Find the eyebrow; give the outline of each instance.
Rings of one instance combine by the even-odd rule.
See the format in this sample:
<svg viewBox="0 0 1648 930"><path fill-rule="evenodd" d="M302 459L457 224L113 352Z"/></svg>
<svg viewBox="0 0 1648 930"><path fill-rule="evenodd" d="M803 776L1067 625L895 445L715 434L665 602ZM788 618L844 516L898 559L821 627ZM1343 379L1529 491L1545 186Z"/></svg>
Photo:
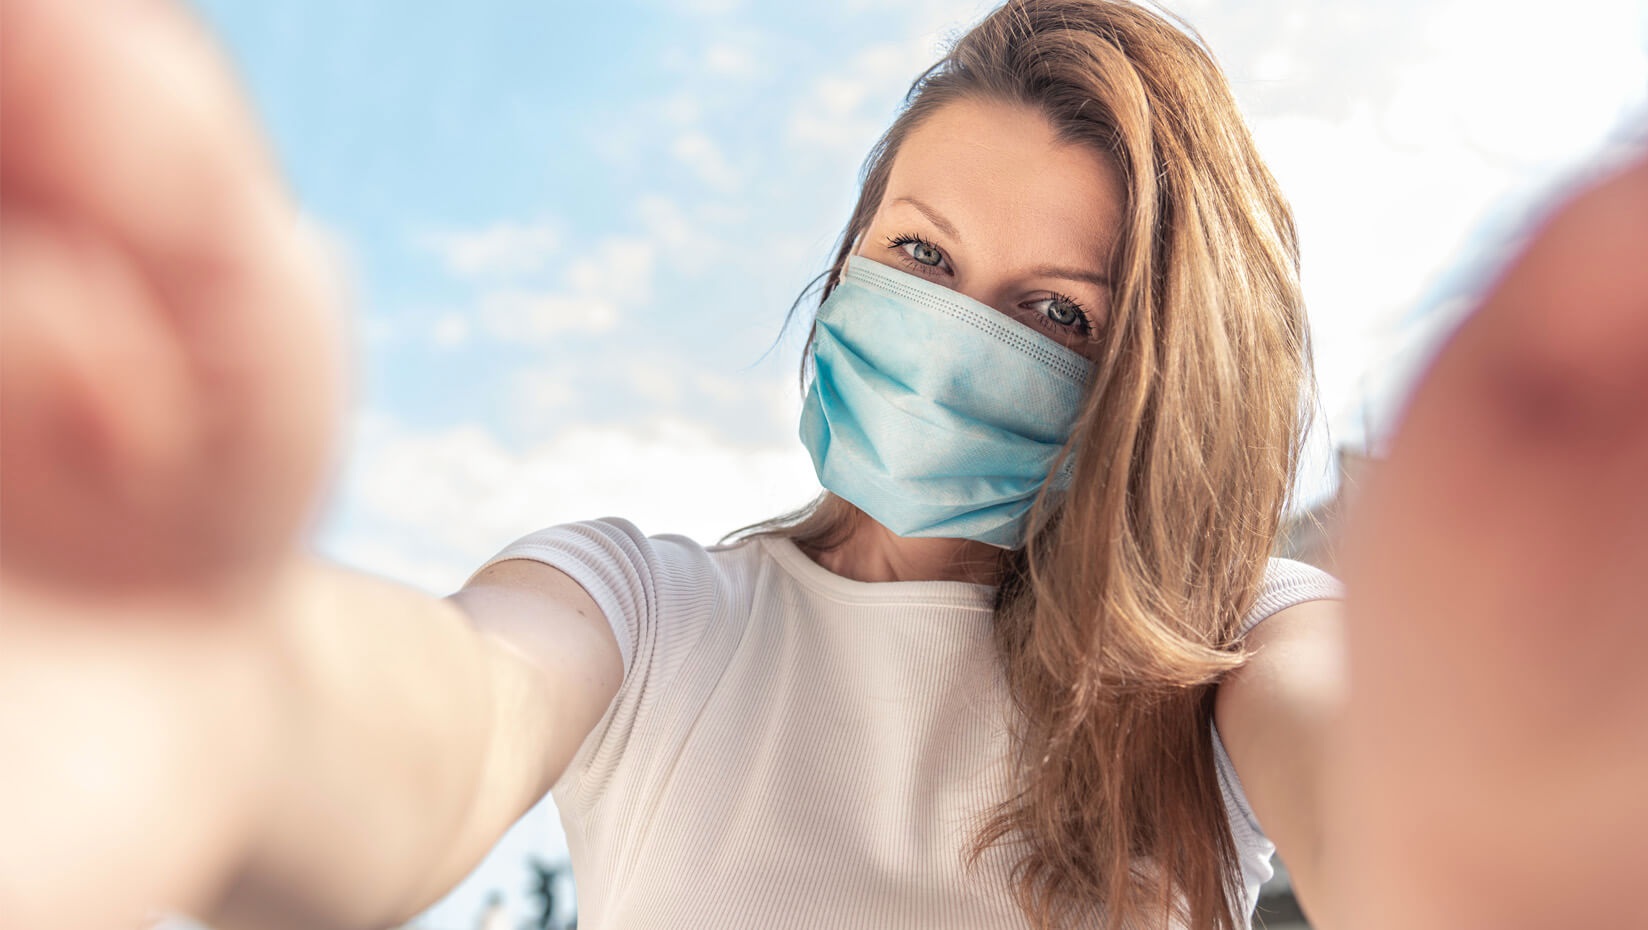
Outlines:
<svg viewBox="0 0 1648 930"><path fill-rule="evenodd" d="M1098 272L1047 265L1042 265L1031 270L1032 276L1055 278L1083 282L1102 287L1109 287L1111 283L1108 275ZM906 203L917 210L942 232L958 242L962 242L963 238L952 224L928 204L909 196L902 196L895 199L892 203Z"/></svg>
<svg viewBox="0 0 1648 930"><path fill-rule="evenodd" d="M892 201L896 203L906 203L912 206L920 212L942 232L959 242L963 241L963 238L952 224L930 206L913 197L903 196Z"/></svg>
<svg viewBox="0 0 1648 930"><path fill-rule="evenodd" d="M1108 276L1101 273L1076 269L1070 269L1044 265L1031 270L1031 274L1035 276L1055 278L1084 282L1103 287L1109 287L1111 283Z"/></svg>

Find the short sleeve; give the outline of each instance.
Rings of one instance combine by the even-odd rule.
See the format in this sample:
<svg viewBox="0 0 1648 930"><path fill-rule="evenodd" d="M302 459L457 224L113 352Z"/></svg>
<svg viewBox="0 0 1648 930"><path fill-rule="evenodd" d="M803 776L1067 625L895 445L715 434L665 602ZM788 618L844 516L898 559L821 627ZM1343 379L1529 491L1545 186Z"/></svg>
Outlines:
<svg viewBox="0 0 1648 930"><path fill-rule="evenodd" d="M611 705L578 750L555 789L558 798L567 793L580 804L593 803L619 765L644 738L645 729L679 669L713 617L718 595L717 573L706 549L683 536L648 537L627 520L609 518L558 526L535 532L507 546L481 568L512 559L534 560L566 573L589 594L605 615L619 644L624 670L623 681Z"/></svg>
<svg viewBox="0 0 1648 930"><path fill-rule="evenodd" d="M1240 630L1244 636L1265 619L1285 609L1307 601L1343 599L1344 595L1342 584L1328 573L1308 564L1288 559L1274 558L1269 560L1259 596L1242 620Z"/></svg>

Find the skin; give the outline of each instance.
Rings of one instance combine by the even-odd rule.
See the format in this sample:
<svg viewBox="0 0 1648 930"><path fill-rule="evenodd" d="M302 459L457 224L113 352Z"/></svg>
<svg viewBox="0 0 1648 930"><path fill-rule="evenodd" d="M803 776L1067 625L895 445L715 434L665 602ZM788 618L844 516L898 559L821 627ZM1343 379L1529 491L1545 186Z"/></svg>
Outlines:
<svg viewBox="0 0 1648 930"><path fill-rule="evenodd" d="M160 906L199 914L216 928L396 926L448 892L557 777L619 687L619 651L595 603L565 576L532 562L502 562L446 601L310 562L302 533L338 425L324 360L337 357L324 264L307 243L244 106L207 40L174 6L146 1L0 0L0 308L0 495L0 745L7 749L0 789L0 926L103 930ZM1638 670L1647 647L1648 539L1648 380L1648 158L1555 212L1420 385L1385 468L1369 484L1348 548L1349 610L1308 604L1271 618L1254 634L1261 653L1220 689L1216 714L1257 815L1284 853L1319 928L1620 927L1641 923L1635 875L1647 858L1648 688ZM1100 241L1037 229L1033 196L981 224L970 209L1041 175L1021 168L949 198L931 165L904 178L962 234L945 244L960 290L1012 313L1034 245L1073 263L1105 254ZM833 570L858 579L985 577L955 541L892 541L872 526ZM998 114L1014 137L967 136L950 170L980 170L1035 130L1019 116ZM889 204L863 246L920 221ZM1040 151L1042 172L1080 160L1055 146ZM1105 168L1093 162L1085 179L1099 192Z"/></svg>
<svg viewBox="0 0 1648 930"><path fill-rule="evenodd" d="M1648 157L1639 157L1555 211L1444 350L1416 390L1384 470L1365 488L1348 548L1350 697L1327 806L1347 913L1358 927L1643 927L1640 879L1648 850L1648 698L1648 608L1648 275Z"/></svg>
<svg viewBox="0 0 1648 930"><path fill-rule="evenodd" d="M216 929L400 925L452 888L546 790L610 702L622 672L618 649L596 605L565 576L519 562L493 568L450 602L313 563L303 542L337 430L340 341L327 264L307 236L223 61L182 7L148 0L0 0L0 434L0 543L0 744L6 747L0 798L0 927L90 930L146 925L139 917L161 907L205 917Z"/></svg>

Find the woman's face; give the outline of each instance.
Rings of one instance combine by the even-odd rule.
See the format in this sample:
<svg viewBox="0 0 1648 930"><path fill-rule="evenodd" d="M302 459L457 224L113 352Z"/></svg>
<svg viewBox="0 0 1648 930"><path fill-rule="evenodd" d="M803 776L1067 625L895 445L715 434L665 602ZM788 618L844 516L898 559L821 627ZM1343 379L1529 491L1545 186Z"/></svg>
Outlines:
<svg viewBox="0 0 1648 930"><path fill-rule="evenodd" d="M908 136L892 164L886 194L857 248L858 255L925 277L1011 316L1091 359L1096 357L1111 305L1110 258L1122 215L1123 191L1118 172L1109 161L1090 148L1059 142L1050 123L1035 110L996 102L961 100L941 108Z"/></svg>

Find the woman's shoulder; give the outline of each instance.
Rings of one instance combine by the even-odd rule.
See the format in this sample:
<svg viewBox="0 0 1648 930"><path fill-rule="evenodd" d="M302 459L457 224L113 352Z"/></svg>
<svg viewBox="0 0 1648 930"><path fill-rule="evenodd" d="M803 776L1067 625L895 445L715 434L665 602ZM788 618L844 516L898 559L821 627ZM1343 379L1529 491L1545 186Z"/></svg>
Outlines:
<svg viewBox="0 0 1648 930"><path fill-rule="evenodd" d="M1270 558L1266 566L1258 597L1243 617L1240 629L1242 636L1246 637L1269 618L1304 602L1327 600L1342 600L1344 595L1342 584L1328 572L1307 563L1285 558Z"/></svg>
<svg viewBox="0 0 1648 930"><path fill-rule="evenodd" d="M1227 744L1242 741L1242 735L1297 726L1313 730L1315 722L1340 699L1343 680L1342 657L1343 643L1342 584L1329 573L1309 564L1282 558L1270 558L1259 595L1241 623L1242 645L1251 653L1247 662L1220 681L1216 708L1217 722Z"/></svg>
<svg viewBox="0 0 1648 930"><path fill-rule="evenodd" d="M1251 653L1248 661L1220 681L1215 707L1216 723L1226 748L1240 769L1262 756L1274 763L1281 746L1310 751L1343 699L1343 586L1330 574L1306 563L1280 558L1270 559L1259 596L1242 621L1242 645Z"/></svg>
<svg viewBox="0 0 1648 930"><path fill-rule="evenodd" d="M649 534L627 518L607 517L596 519L552 525L520 537L494 555L483 567L510 559L529 559L563 567L567 562L581 563L588 567L620 571L649 579L672 575L677 582L696 575L713 576L721 567L754 555L749 541L706 545L686 535L673 533Z"/></svg>
<svg viewBox="0 0 1648 930"><path fill-rule="evenodd" d="M1219 683L1215 704L1216 735L1238 777L1239 806L1253 828L1274 842L1298 883L1314 884L1320 855L1322 787L1330 742L1340 720L1345 694L1342 586L1329 574L1306 564L1273 558L1259 598L1243 621L1244 642L1252 658Z"/></svg>
<svg viewBox="0 0 1648 930"><path fill-rule="evenodd" d="M748 584L765 552L758 538L708 546L684 534L649 534L627 518L607 517L546 527L515 540L492 557L481 569L512 559L525 559L545 564L573 578L593 596L612 620L625 619L628 626L675 620L683 614L728 608Z"/></svg>

